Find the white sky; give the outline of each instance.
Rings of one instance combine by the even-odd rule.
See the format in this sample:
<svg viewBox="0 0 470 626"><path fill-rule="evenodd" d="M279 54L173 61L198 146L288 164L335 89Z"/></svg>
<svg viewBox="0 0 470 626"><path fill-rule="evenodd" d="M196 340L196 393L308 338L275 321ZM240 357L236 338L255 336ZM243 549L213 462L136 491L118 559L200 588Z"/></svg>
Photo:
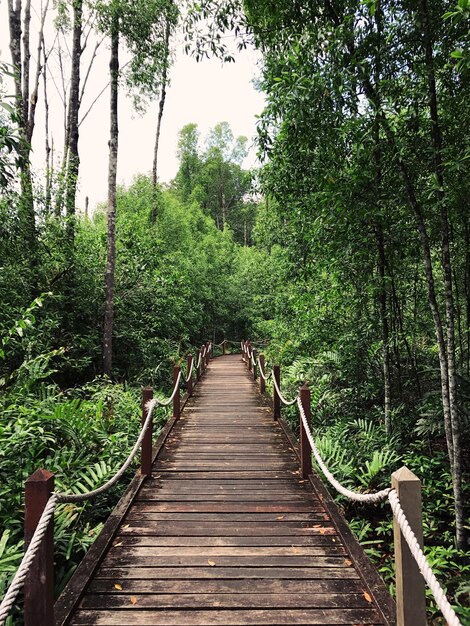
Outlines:
<svg viewBox="0 0 470 626"><path fill-rule="evenodd" d="M171 72L162 126L159 153L159 179L166 183L175 176L177 169L176 149L178 132L186 124L192 122L198 124L202 139L217 122L228 121L235 136L246 135L251 146L256 127L256 117L263 109L263 95L256 91L252 82L257 73L257 54L252 51L244 51L236 55L236 63L221 65L220 61L213 59L198 63L178 50ZM81 159L79 189L77 204L83 209L85 195L89 196L91 209L96 203L106 199L109 122L109 90L105 91L80 129L79 153ZM133 111L132 102L122 91L119 104L119 154L118 183L130 183L136 174L150 172L152 164L158 102L153 102L145 115L141 116ZM103 44L87 87L87 100L82 107L82 114L108 81L108 48ZM50 124L54 137L57 152L60 152L63 141L63 107L51 80L49 90L50 108ZM43 108L38 104L32 158L34 167L40 172L45 160ZM6 0L0 0L0 60L10 63L8 22ZM255 150L253 147L244 165L248 167L255 163ZM35 34L32 28L31 48L33 55L37 44ZM57 85L60 81L58 69L53 69L52 59L51 66ZM46 47L51 45L51 31L47 35ZM39 0L33 0L32 5L38 9L40 5ZM42 104L42 89L38 99Z"/></svg>

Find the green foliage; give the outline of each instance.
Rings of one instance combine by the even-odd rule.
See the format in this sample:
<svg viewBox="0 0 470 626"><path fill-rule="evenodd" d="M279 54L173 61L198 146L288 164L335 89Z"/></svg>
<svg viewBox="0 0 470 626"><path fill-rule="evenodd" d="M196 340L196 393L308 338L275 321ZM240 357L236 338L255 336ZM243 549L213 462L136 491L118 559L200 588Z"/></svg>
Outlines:
<svg viewBox="0 0 470 626"><path fill-rule="evenodd" d="M256 204L248 199L252 181L250 173L242 169L242 163L247 153L246 147L247 137L235 138L227 121L216 125L209 133L206 140L207 150L202 154L199 147L199 132L195 124L188 124L181 129L178 144L178 154L180 161L180 166L175 179L175 186L180 198L185 202L191 199L199 204L207 214L213 218L220 230L227 227L232 230L235 241L246 245L251 242L251 235L256 213Z"/></svg>

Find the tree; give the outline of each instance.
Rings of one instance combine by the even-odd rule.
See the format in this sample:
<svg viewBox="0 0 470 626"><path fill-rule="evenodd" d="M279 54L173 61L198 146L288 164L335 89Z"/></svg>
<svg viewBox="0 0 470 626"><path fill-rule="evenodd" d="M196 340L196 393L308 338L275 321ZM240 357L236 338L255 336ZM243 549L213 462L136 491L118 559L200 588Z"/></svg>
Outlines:
<svg viewBox="0 0 470 626"><path fill-rule="evenodd" d="M31 274L32 292L37 289L37 249L36 222L30 162L31 143L34 131L36 109L40 77L43 70L41 53L42 49L44 25L48 9L49 1L47 0L42 10L40 18L40 30L38 36L35 73L32 85L30 79L30 40L31 0L26 0L23 11L23 0L8 0L8 6L10 37L10 47L14 76L16 113L15 118L19 128L20 140L17 145L18 151L18 162L21 173L21 195L19 207L20 219L25 237L25 248L31 268Z"/></svg>
<svg viewBox="0 0 470 626"><path fill-rule="evenodd" d="M112 376L112 344L114 317L114 286L116 243L115 225L116 221L116 188L118 149L118 90L119 68L119 46L121 35L131 55L127 77L127 81L131 88L136 90L138 102L140 97L147 97L153 94L159 73L167 67L167 59L164 54L167 49L166 38L168 18L170 14L167 0L144 1L112 0L107 4L101 5L101 25L109 33L111 41L110 74L111 99L110 104L110 126L108 184L108 205L107 262L105 278L105 312L103 342L103 370L108 376ZM178 16L173 12L174 20ZM173 2L169 5L174 8Z"/></svg>

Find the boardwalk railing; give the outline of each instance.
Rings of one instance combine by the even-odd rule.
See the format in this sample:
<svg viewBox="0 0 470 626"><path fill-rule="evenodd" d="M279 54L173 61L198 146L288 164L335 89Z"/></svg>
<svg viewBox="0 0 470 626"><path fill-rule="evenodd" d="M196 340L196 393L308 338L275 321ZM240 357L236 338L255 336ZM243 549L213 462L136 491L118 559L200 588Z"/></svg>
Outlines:
<svg viewBox="0 0 470 626"><path fill-rule="evenodd" d="M54 626L54 573L53 569L54 555L53 520L56 507L60 503L82 502L90 499L106 491L116 484L132 463L140 448L141 452L140 475L147 476L151 475L153 431L153 414L156 407L173 405L173 419L179 419L182 406L192 394L194 385L199 381L207 369L212 353L212 343L208 342L197 350L194 358L190 353L187 357L187 370L185 376L179 366L173 367L173 391L168 399L153 397L153 389L149 387L142 390L142 428L131 453L116 474L102 486L90 492L78 494L54 492L54 475L47 470L38 469L25 482L25 553L16 573L0 605L0 626L3 626L22 587L24 598L24 626ZM181 399L182 381L185 383L187 394Z"/></svg>
<svg viewBox="0 0 470 626"><path fill-rule="evenodd" d="M397 626L426 626L425 581L430 589L438 606L445 618L449 626L462 626L432 570L422 550L423 540L421 501L421 482L408 468L403 467L392 474L391 487L374 493L360 493L349 490L336 480L322 459L311 431L310 389L305 383L293 399L286 399L281 392L280 365L273 365L270 372L266 374L266 363L264 355L258 353L249 341L241 341L242 357L255 382L259 378L261 392L266 394L266 382L272 378L272 399L274 419L281 419L281 404L288 406L297 404L299 412L299 423L300 471L303 479L312 473L312 455L328 481L337 491L349 499L357 502L377 503L388 499L394 518L394 536L397 614Z"/></svg>

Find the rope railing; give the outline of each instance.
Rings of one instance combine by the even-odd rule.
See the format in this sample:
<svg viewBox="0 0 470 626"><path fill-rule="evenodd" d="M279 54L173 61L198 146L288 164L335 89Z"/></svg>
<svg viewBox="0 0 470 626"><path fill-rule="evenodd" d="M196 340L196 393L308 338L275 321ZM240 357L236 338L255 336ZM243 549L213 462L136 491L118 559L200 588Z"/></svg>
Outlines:
<svg viewBox="0 0 470 626"><path fill-rule="evenodd" d="M279 398L283 404L287 406L291 406L297 402L299 398L298 394L294 399L290 400L287 400L282 394L275 376L274 375L274 370L271 370L271 374L273 382L273 384L275 388Z"/></svg>
<svg viewBox="0 0 470 626"><path fill-rule="evenodd" d="M398 523L412 555L416 562L424 579L428 585L439 608L443 614L449 626L461 626L461 622L448 601L444 592L433 572L423 552L403 510L396 489L387 488L377 492L365 494L351 491L336 480L321 457L315 442L300 398L298 398L298 405L301 418L304 427L314 456L325 477L336 490L350 500L371 503L377 503L388 499L394 516Z"/></svg>
<svg viewBox="0 0 470 626"><path fill-rule="evenodd" d="M265 381L272 376L274 419L280 419L280 402L289 407L297 403L300 417L300 460L302 477L306 478L312 471L312 454L326 479L339 493L352 501L364 503L375 504L388 500L399 530L395 532L395 552L401 552L399 559L396 553L397 594L400 598L401 613L397 623L403 626L413 626L417 623L416 610L421 611L418 622L425 623L425 606L424 587L420 597L416 593L416 577L422 577L430 589L436 603L447 622L448 626L462 626L461 622L450 604L421 547L415 531L410 524L405 508L412 513L410 519L421 519L420 480L405 467L392 475L392 486L372 493L363 493L349 489L338 481L329 469L322 457L314 439L309 423L310 415L310 390L304 385L293 400L286 400L280 389L280 367L275 365L266 377L263 355L256 356L256 363L253 362L253 350L248 342L242 342L243 359L249 368L257 367L260 373L261 392L265 390ZM413 577L400 540L401 535L406 543L411 557L417 568L414 580L415 587L409 582ZM408 498L408 493L415 491L414 501L408 502L406 508L400 498L399 488L402 483L407 485L404 492ZM408 568L405 582L404 567ZM252 377L256 380L256 371ZM419 507L419 516L415 515Z"/></svg>
<svg viewBox="0 0 470 626"><path fill-rule="evenodd" d="M264 365L261 361L259 357L258 356L257 361L257 362L259 369L260 374L264 381L267 382L273 375L273 370L271 370L267 376L264 370Z"/></svg>
<svg viewBox="0 0 470 626"><path fill-rule="evenodd" d="M393 514L409 547L411 553L418 566L421 573L426 583L430 589L437 604L447 622L448 626L462 626L461 622L448 600L445 593L433 572L428 560L424 554L403 510L396 489L389 490L388 498Z"/></svg>
<svg viewBox="0 0 470 626"><path fill-rule="evenodd" d="M143 452L143 443L146 437L151 450L151 428L154 412L157 406L166 407L173 403L174 409L173 416L179 418L179 396L180 384L183 379L186 383L192 380L192 375L194 363L194 359L191 355L190 367L187 378L183 376L181 369L177 366L178 373L175 378L171 395L165 400L155 397L146 402L143 408L145 418L136 441L126 460L115 474L105 483L96 489L80 494L60 492L49 492L49 497L18 568L0 604L0 626L4 625L20 591L24 585L33 562L42 546L57 505L65 503L77 503L89 500L107 491L117 483L132 463L141 447ZM212 344L208 343L200 350L198 363L195 369L198 369L211 352ZM40 617L37 623L42 623ZM175 405L178 412L175 414ZM176 406L175 399L178 399ZM45 620L44 623L51 621Z"/></svg>
<svg viewBox="0 0 470 626"><path fill-rule="evenodd" d="M46 533L58 503L58 497L54 493L50 498L41 516L35 532L11 583L0 605L0 626L3 626L26 579L27 575Z"/></svg>
<svg viewBox="0 0 470 626"><path fill-rule="evenodd" d="M334 487L340 493L351 500L360 502L375 503L385 500L391 490L390 488L385 489L378 492L365 494L349 490L337 481L326 465L321 456L313 438L305 413L302 402L299 396L296 398L302 422L313 453L316 460L323 473L327 479Z"/></svg>
<svg viewBox="0 0 470 626"><path fill-rule="evenodd" d="M187 383L191 378L192 380L192 375L194 364L194 357L191 356L190 366L189 371L187 377L184 377L184 382Z"/></svg>

